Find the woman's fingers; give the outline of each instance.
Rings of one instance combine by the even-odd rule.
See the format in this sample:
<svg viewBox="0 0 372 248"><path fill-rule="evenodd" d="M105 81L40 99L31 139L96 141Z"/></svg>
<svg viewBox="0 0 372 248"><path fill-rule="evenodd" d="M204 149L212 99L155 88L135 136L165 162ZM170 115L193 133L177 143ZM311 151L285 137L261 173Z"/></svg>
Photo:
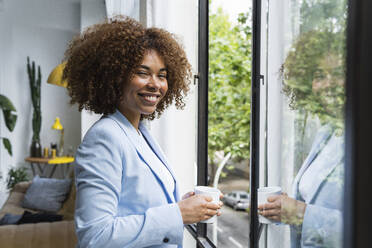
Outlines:
<svg viewBox="0 0 372 248"><path fill-rule="evenodd" d="M279 208L280 210L281 206L280 201L277 202L269 203L262 204L257 207L259 208L257 209L262 210L276 209Z"/></svg>
<svg viewBox="0 0 372 248"><path fill-rule="evenodd" d="M258 210L268 209L275 208L281 208L281 204L283 196L287 196L286 195L284 192L282 195L278 195L270 196L267 198L267 203L258 205Z"/></svg>
<svg viewBox="0 0 372 248"><path fill-rule="evenodd" d="M206 195L203 196L206 201L210 202L214 199L212 197L208 196L204 196Z"/></svg>
<svg viewBox="0 0 372 248"><path fill-rule="evenodd" d="M221 207L221 205L219 204L213 203L209 202L211 203L208 203L206 207L209 209L216 210L220 209Z"/></svg>
<svg viewBox="0 0 372 248"><path fill-rule="evenodd" d="M279 209L273 209L267 210L265 209L261 211L260 214L265 217L276 216L282 215L281 214L281 210Z"/></svg>
<svg viewBox="0 0 372 248"><path fill-rule="evenodd" d="M189 224L198 222L202 220L208 219L213 216L218 215L219 217L222 213L218 210L221 208L222 204L212 202L212 198L208 196L202 195L194 195L183 200L178 202L179 207L181 212L184 224Z"/></svg>
<svg viewBox="0 0 372 248"><path fill-rule="evenodd" d="M281 195L272 195L274 196L269 196L267 199L268 202L274 202L281 198Z"/></svg>
<svg viewBox="0 0 372 248"><path fill-rule="evenodd" d="M270 202L272 203L267 203L259 205L258 208L260 210L267 209L276 208L278 207L278 203L276 202Z"/></svg>
<svg viewBox="0 0 372 248"><path fill-rule="evenodd" d="M214 215L218 214L218 210L208 209L207 210L205 214L206 215L210 217L214 216Z"/></svg>
<svg viewBox="0 0 372 248"><path fill-rule="evenodd" d="M216 215L219 216L221 215L221 212L220 211L208 210L208 211L204 216L204 220L207 219L208 219Z"/></svg>

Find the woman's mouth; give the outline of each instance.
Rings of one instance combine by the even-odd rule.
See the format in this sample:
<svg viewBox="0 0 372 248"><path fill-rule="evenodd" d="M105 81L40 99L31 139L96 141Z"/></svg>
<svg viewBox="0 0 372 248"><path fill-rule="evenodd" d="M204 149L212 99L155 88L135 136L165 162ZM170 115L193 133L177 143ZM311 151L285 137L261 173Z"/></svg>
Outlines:
<svg viewBox="0 0 372 248"><path fill-rule="evenodd" d="M160 95L156 94L150 94L142 93L137 94L146 102L150 104L155 104L157 103L159 98L160 98Z"/></svg>

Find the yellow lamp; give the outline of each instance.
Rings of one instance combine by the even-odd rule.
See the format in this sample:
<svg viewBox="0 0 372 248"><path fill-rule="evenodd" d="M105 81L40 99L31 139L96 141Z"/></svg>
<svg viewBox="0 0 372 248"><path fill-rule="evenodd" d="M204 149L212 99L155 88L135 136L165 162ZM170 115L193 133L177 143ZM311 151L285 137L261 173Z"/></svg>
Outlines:
<svg viewBox="0 0 372 248"><path fill-rule="evenodd" d="M58 154L59 157L63 156L64 137L64 129L61 123L60 122L60 118L58 117L56 117L55 121L52 127L52 129L58 130L61 131L60 141L59 145Z"/></svg>
<svg viewBox="0 0 372 248"><path fill-rule="evenodd" d="M64 62L56 66L50 74L47 80L48 83L63 87L67 87L67 80L62 80L63 71L66 65L66 62Z"/></svg>

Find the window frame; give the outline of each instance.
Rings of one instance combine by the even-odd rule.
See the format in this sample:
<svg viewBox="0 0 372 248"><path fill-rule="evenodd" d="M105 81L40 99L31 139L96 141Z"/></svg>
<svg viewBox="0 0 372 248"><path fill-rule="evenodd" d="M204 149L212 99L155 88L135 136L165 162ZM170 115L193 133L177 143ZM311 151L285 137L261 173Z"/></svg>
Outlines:
<svg viewBox="0 0 372 248"><path fill-rule="evenodd" d="M208 185L208 79L209 67L208 63L209 57L209 0L199 0L198 12L199 16L198 33L198 74L193 77L198 80L198 102L197 139L197 185ZM213 243L207 236L207 224L199 223L195 225L187 225L186 227L189 232L197 241L196 248L212 247L216 247ZM255 83L253 83L256 80L252 80L252 92L252 103L257 104L256 101L259 101L259 82L257 87L254 87ZM260 18L260 9L257 13L257 4L262 5L260 0L253 0L253 20ZM255 64L259 58L259 53L253 52L252 64L255 65ZM257 113L257 117L251 120L251 124L255 119L256 125L251 125L251 127L259 127L259 117ZM253 28L253 37L257 37L254 33L259 33L260 27L254 25ZM252 199L257 203L257 196L256 191L253 192L254 196L250 195L251 203ZM258 226L258 218L257 211L250 211L253 212L255 222ZM252 233L258 242L258 239L260 231L256 230ZM253 40L253 49L258 48L259 50L259 44ZM257 136L254 136L256 143L253 143L258 145L258 133L256 131ZM256 189L258 186L258 181L254 183ZM259 73L258 81L260 81L262 77ZM256 74L252 71L252 79ZM258 163L258 156L254 158ZM258 170L256 168L257 178L258 180ZM258 209L255 205L252 209ZM251 133L255 129L251 128ZM251 144L252 144L252 134L251 136ZM251 165L252 163L252 154L251 156ZM249 235L251 241L251 232ZM252 172L252 164L251 166L251 174ZM254 248L258 246L250 246Z"/></svg>
<svg viewBox="0 0 372 248"><path fill-rule="evenodd" d="M372 121L370 108L372 101L370 94L372 90L371 78L372 74L369 64L372 53L372 28L372 17L372 2L368 0L348 0L346 43L346 91L345 114L345 173L344 196L344 210L343 215L344 219L343 236L344 248L363 247L369 247L372 242L372 237L369 232L372 219L372 212L366 209L369 201L367 196L372 195L372 187L368 187L372 173L370 150L370 142L372 138ZM261 0L252 0L253 4L252 32L253 36L252 63L252 91L251 144L251 202L250 247L254 248L259 247L259 237L263 226L258 224L257 215L257 189L259 185L259 122L260 100L259 88L261 77L260 72L261 18Z"/></svg>
<svg viewBox="0 0 372 248"><path fill-rule="evenodd" d="M204 186L208 184L208 153L207 155L208 147L208 79L209 67L208 63L209 55L209 0L199 0L198 5L198 74L194 76L195 81L198 81L198 92L197 137L197 185ZM186 228L196 241L196 248L217 248L207 236L207 224L203 223L198 223L191 225L187 225Z"/></svg>
<svg viewBox="0 0 372 248"><path fill-rule="evenodd" d="M261 14L262 0L252 0L252 63L251 104L251 122L250 147L251 151L250 162L250 204L251 208L250 215L250 224L249 243L251 248L258 248L260 235L262 231L263 225L258 223L257 194L257 190L259 186L259 171L260 135L259 131L260 125L260 83L263 78L261 74L260 62L261 54Z"/></svg>
<svg viewBox="0 0 372 248"><path fill-rule="evenodd" d="M370 45L372 42L372 32L371 28L372 22L372 2L368 0L348 0L347 43L346 68L346 95L345 118L345 171L344 206L344 248L361 247L369 247L372 242L372 237L370 234L370 224L372 220L372 212L368 211L369 200L367 196L372 195L372 189L370 181L370 175L372 175L371 158L369 149L372 138L372 123L370 107L372 103L370 95L372 92L372 86L370 82L372 77L372 72L369 66L372 54L372 49Z"/></svg>

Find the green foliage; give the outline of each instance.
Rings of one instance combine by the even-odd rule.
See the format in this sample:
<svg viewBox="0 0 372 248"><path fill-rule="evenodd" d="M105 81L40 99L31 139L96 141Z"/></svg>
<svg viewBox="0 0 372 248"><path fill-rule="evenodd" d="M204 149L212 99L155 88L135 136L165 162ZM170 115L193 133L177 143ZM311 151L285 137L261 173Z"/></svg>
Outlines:
<svg viewBox="0 0 372 248"><path fill-rule="evenodd" d="M325 29L334 31L339 30L343 30L345 26L346 4L346 0L303 0L300 7L301 19L300 17L301 29L301 33L305 33L311 30L325 30Z"/></svg>
<svg viewBox="0 0 372 248"><path fill-rule="evenodd" d="M300 2L297 2L300 12L299 34L293 43L285 59L281 72L283 79L283 91L289 98L290 107L296 111L295 128L296 132L295 137L295 169L298 170L306 157L310 148L313 134L311 130L316 130L314 120L320 119L320 125L326 125L334 129L338 135L344 131L344 114L345 92L344 84L345 74L345 44L346 12L346 0L304 0ZM294 25L298 25L297 21Z"/></svg>
<svg viewBox="0 0 372 248"><path fill-rule="evenodd" d="M209 126L208 133L208 152L212 165L214 160L215 152L222 151L226 153L231 152L233 159L240 160L249 158L250 116L251 78L251 35L250 18L248 14L240 14L237 25L235 26L229 22L227 14L226 16L220 7L217 12L210 14L209 35L209 103L208 122Z"/></svg>
<svg viewBox="0 0 372 248"><path fill-rule="evenodd" d="M34 109L32 122L33 134L32 141L40 141L41 119L40 97L41 85L41 73L40 66L38 66L37 76L36 78L35 63L33 60L31 65L29 57L27 57L27 72L28 72L30 88L31 92L32 104Z"/></svg>
<svg viewBox="0 0 372 248"><path fill-rule="evenodd" d="M27 169L25 168L21 168L13 169L13 168L9 170L8 174L7 183L7 187L8 189L12 189L17 183L24 181L28 181Z"/></svg>
<svg viewBox="0 0 372 248"><path fill-rule="evenodd" d="M5 147L9 154L10 155L12 156L12 146L10 140L7 138L2 138L4 147Z"/></svg>
<svg viewBox="0 0 372 248"><path fill-rule="evenodd" d="M284 81L283 91L289 96L291 107L307 115L318 117L322 123L330 125L337 129L343 129L344 118L343 117L345 97L344 87L345 69L345 21L346 5L342 5L339 1L331 0L304 0L301 6L301 33L293 44L288 54L282 67L282 73Z"/></svg>
<svg viewBox="0 0 372 248"><path fill-rule="evenodd" d="M5 96L0 94L0 108L2 109L5 123L8 130L11 132L14 130L16 123L17 119L17 115L15 114L16 110L10 99ZM12 155L12 147L11 143L8 138L2 137L0 138L3 139L3 144L6 149L11 157Z"/></svg>
<svg viewBox="0 0 372 248"><path fill-rule="evenodd" d="M16 123L17 117L13 112L16 112L16 110L14 106L10 100L6 96L2 95L0 95L0 107L3 111L4 119L5 119L5 123L9 131L12 132L14 129Z"/></svg>

